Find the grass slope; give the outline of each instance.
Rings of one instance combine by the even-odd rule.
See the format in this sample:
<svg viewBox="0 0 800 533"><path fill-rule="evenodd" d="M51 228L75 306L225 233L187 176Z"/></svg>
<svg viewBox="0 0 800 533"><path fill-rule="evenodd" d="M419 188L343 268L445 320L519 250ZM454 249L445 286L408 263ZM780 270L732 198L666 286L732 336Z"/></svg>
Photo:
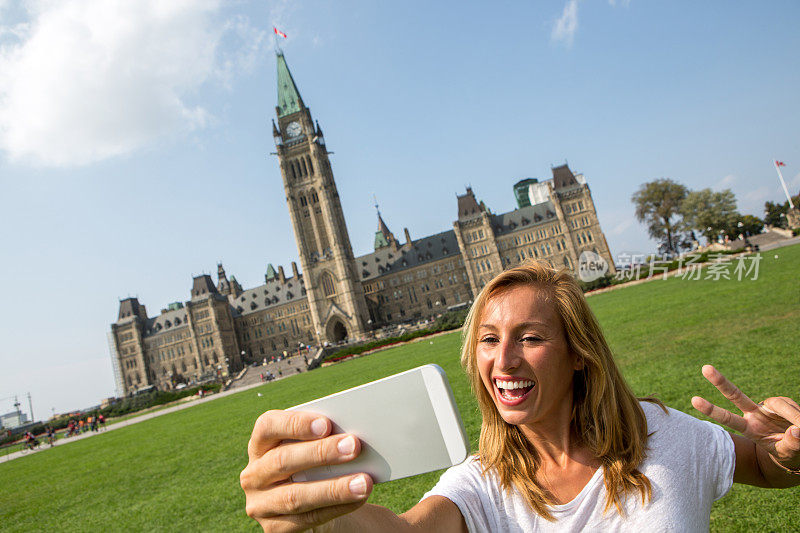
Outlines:
<svg viewBox="0 0 800 533"><path fill-rule="evenodd" d="M447 371L471 442L475 445L480 427L478 411L458 362L459 336L455 333L407 345L264 385L255 389L9 462L0 464L0 529L7 531L49 530L256 530L256 524L244 515L244 496L238 485L238 474L246 463L246 444L255 418L266 409L283 408L433 361ZM797 326L800 321L800 289L796 280L800 264L800 245L764 255L758 281L656 281L591 297L589 301L595 310L624 371L638 395L656 394L671 406L692 413L688 399L696 393L718 402L717 392L700 376L699 367L710 361L757 401L768 395L788 395L800 400L796 379L800 372L800 360L797 356ZM737 486L712 510L712 530L793 530L800 520L800 489L773 491ZM413 505L438 477L438 472L378 486L370 500L399 512Z"/></svg>

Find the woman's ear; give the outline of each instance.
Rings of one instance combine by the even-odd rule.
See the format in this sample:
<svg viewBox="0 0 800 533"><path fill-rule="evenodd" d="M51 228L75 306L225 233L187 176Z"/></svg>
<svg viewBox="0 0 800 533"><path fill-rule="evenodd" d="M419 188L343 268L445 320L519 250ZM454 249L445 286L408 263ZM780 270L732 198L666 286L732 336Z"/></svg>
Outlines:
<svg viewBox="0 0 800 533"><path fill-rule="evenodd" d="M577 354L573 353L572 355L573 359L573 366L574 370L579 371L584 369L584 361L582 357Z"/></svg>

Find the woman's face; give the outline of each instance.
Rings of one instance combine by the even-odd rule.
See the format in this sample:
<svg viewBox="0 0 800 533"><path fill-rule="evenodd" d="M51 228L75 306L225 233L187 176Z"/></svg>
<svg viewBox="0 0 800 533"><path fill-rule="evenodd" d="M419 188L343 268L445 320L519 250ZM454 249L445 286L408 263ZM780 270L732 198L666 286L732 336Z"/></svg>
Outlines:
<svg viewBox="0 0 800 533"><path fill-rule="evenodd" d="M479 320L476 354L478 367L483 383L502 417L509 424L526 425L548 420L554 422L565 415L571 417L573 372L581 368L576 357L570 353L560 318L554 306L546 301L543 292L531 286L519 285L505 290L489 299Z"/></svg>

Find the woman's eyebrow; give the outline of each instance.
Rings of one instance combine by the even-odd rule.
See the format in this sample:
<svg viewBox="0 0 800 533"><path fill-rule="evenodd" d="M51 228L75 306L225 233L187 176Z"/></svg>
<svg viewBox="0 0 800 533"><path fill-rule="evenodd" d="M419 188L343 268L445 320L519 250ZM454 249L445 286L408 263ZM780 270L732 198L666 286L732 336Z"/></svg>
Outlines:
<svg viewBox="0 0 800 533"><path fill-rule="evenodd" d="M514 325L514 329L522 329L532 327L540 327L549 328L548 324L538 321L528 321L520 323ZM477 328L482 328L494 330L498 329L496 325L490 324L480 324Z"/></svg>

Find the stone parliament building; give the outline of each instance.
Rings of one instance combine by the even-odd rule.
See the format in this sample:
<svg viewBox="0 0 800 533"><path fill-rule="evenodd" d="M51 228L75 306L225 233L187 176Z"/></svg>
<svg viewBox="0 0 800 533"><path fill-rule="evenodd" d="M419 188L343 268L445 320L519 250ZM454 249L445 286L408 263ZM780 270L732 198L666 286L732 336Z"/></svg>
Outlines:
<svg viewBox="0 0 800 533"><path fill-rule="evenodd" d="M277 52L278 101L273 131L289 213L297 244L300 268L292 261L290 276L280 267L268 266L263 284L246 289L219 264L216 284L208 274L194 277L188 301L173 303L152 318L136 297L121 300L117 321L110 326L109 341L118 389L126 395L149 388L170 389L178 384L218 378L240 370L246 364L296 351L301 344L310 346L361 338L377 328L429 318L452 308L467 306L490 279L504 269L531 258L576 271L580 254L588 249L605 258L613 274L614 264L585 178L564 165L552 168L552 178L542 181L531 178L517 182L513 187L518 209L495 215L469 188L457 198L457 217L449 230L414 240L406 229L401 241L393 234L379 213L373 253L354 257L322 130L302 99L281 51Z"/></svg>

